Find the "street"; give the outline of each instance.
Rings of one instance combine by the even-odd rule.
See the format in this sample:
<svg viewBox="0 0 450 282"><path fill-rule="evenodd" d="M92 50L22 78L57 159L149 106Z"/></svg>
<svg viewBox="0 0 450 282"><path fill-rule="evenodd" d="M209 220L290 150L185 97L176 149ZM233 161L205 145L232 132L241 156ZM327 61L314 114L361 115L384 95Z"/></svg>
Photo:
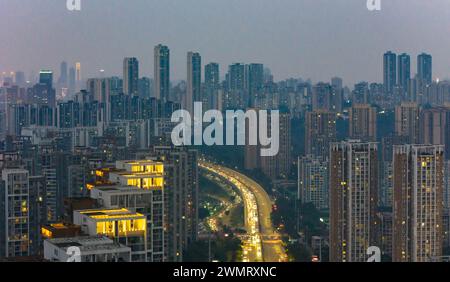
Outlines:
<svg viewBox="0 0 450 282"><path fill-rule="evenodd" d="M200 161L199 164L200 167L220 176L234 185L240 192L244 201L245 211L245 226L247 231L247 235L242 237L243 245L243 261L252 262L264 261L265 262L278 262L287 261L287 257L279 234L274 230L271 219L272 202L269 196L263 188L257 183L248 177L234 170L212 163Z"/></svg>

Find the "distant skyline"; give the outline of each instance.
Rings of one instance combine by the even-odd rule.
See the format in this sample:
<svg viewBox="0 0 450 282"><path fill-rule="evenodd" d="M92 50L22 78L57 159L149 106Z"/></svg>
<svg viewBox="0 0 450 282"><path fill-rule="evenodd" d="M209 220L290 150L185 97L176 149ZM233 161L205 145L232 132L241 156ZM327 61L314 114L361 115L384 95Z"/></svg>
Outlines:
<svg viewBox="0 0 450 282"><path fill-rule="evenodd" d="M135 57L139 60L140 76L153 77L153 47L160 43L168 46L171 51L171 80L187 79L187 52L192 51L201 53L203 66L211 61L219 63L222 78L229 64L237 62L248 63L261 63L270 68L276 80L293 77L310 78L314 81L328 81L334 76L342 77L347 86L363 80L382 82L383 55L388 49L398 54L410 53L412 77L416 72L416 60L419 53L426 52L433 56L433 78L450 78L450 37L445 35L450 27L450 0L382 0L382 11L367 11L366 0L148 0L82 0L82 9L79 13L67 11L65 0L0 0L0 72L23 71L28 75L33 71L36 76L40 69L52 69L58 79L60 62L65 61L71 66L81 61L83 79L100 76L100 69L105 69L104 76L121 75L124 57Z"/></svg>

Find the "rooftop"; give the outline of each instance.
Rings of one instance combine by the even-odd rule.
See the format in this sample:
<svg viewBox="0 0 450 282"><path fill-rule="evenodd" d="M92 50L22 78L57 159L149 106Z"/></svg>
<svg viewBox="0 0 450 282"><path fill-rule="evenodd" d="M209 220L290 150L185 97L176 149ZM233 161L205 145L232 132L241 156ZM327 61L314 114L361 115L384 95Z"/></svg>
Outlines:
<svg viewBox="0 0 450 282"><path fill-rule="evenodd" d="M128 209L123 208L121 209L103 209L85 210L77 211L77 212L90 218L96 220L102 220L100 221L108 220L108 221L128 219L146 219L146 216L143 215L139 213L129 211Z"/></svg>
<svg viewBox="0 0 450 282"><path fill-rule="evenodd" d="M101 236L84 236L80 237L63 238L53 239L47 239L46 241L51 244L61 249L67 250L70 247L75 247L73 246L79 247L82 253L86 253L90 251L112 250L121 249L124 251L130 250L129 248L121 244L115 242L107 237Z"/></svg>

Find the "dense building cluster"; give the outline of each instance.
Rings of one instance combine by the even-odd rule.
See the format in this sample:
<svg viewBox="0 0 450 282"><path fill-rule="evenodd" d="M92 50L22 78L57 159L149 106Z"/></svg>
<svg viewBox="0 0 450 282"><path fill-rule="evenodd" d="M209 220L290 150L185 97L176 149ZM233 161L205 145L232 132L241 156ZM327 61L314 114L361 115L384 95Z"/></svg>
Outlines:
<svg viewBox="0 0 450 282"><path fill-rule="evenodd" d="M274 183L295 183L298 187L298 200L303 203L311 203L319 210L329 213L329 237L313 239L328 242L331 261L366 261L368 247L379 246L384 256L396 261L419 261L442 260L444 247L449 247L450 161L450 81L432 80L432 55L420 54L417 58L417 75L411 76L410 55L387 52L383 57L383 83L359 82L350 90L339 77L317 84L297 77L276 82L268 69L257 63L232 63L222 80L219 63L210 62L202 67L202 56L196 52L187 52L187 80L176 83L170 79L170 49L158 44L154 49L154 78L140 77L138 58L131 57L123 59L123 76L82 79L80 62L69 68L67 62L62 62L59 77L56 81L52 70L41 70L37 79L26 80L23 71L2 75L0 91L0 257L7 258L36 256L52 261L70 261L70 247L78 246L82 251L81 261L182 261L184 251L199 238L199 198L198 153L194 148L172 146L171 133L175 125L170 116L178 109L192 111L195 102L202 102L203 110L258 109L279 110L279 154L269 157L260 156L262 145L244 145L244 168L248 171L259 170Z"/></svg>

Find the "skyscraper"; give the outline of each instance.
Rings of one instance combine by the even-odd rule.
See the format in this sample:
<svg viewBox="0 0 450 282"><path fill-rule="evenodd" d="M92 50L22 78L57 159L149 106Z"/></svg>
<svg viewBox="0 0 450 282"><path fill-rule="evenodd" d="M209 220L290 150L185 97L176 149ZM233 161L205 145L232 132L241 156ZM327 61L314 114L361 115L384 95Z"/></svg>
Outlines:
<svg viewBox="0 0 450 282"><path fill-rule="evenodd" d="M366 141L376 141L377 135L377 116L376 109L367 104L358 104L352 106L349 110L349 134L350 138L356 139L360 139Z"/></svg>
<svg viewBox="0 0 450 282"><path fill-rule="evenodd" d="M377 144L372 142L366 143L362 143L358 141L346 141L331 144L329 179L330 185L330 261L335 262L364 262L368 260L367 249L371 246L377 246L379 241L378 226L378 221L376 215L378 191L378 159Z"/></svg>
<svg viewBox="0 0 450 282"><path fill-rule="evenodd" d="M39 83L41 84L45 84L50 90L53 86L53 72L49 70L41 70L39 74Z"/></svg>
<svg viewBox="0 0 450 282"><path fill-rule="evenodd" d="M258 96L259 96L264 84L264 66L265 65L261 64L254 63L247 66L247 73L246 80L249 98L248 104L251 106L254 106L254 103Z"/></svg>
<svg viewBox="0 0 450 282"><path fill-rule="evenodd" d="M229 74L228 86L230 90L238 90L243 91L245 88L245 65L238 63L236 63L229 66L229 71L228 76Z"/></svg>
<svg viewBox="0 0 450 282"><path fill-rule="evenodd" d="M60 66L60 76L58 82L59 83L61 87L67 87L68 75L68 69L67 62L63 61Z"/></svg>
<svg viewBox="0 0 450 282"><path fill-rule="evenodd" d="M167 240L166 256L168 261L174 261L179 262L183 260L184 251L189 245L197 240L199 219L198 216L199 193L198 170L197 159L198 161L197 151L188 149L185 147L178 147L176 148L163 146L154 148L154 155L159 158L164 159L165 183L165 192L167 212L166 220Z"/></svg>
<svg viewBox="0 0 450 282"><path fill-rule="evenodd" d="M68 91L70 95L74 95L76 91L76 73L75 68L71 67L69 70L68 88L69 91Z"/></svg>
<svg viewBox="0 0 450 282"><path fill-rule="evenodd" d="M133 57L131 58L125 58L123 62L123 90L124 94L132 96L138 96L139 67L139 63L137 59Z"/></svg>
<svg viewBox="0 0 450 282"><path fill-rule="evenodd" d="M164 102L170 100L169 94L170 88L170 51L168 47L160 44L154 47L154 88L155 86L154 92L155 98Z"/></svg>
<svg viewBox="0 0 450 282"><path fill-rule="evenodd" d="M194 111L194 102L203 102L201 91L201 57L199 53L189 52L187 54L187 81L186 98L186 102L185 109L189 111L192 115Z"/></svg>
<svg viewBox="0 0 450 282"><path fill-rule="evenodd" d="M205 95L204 99L207 103L208 109L218 109L220 104L218 100L219 98L218 92L220 84L219 67L219 63L210 63L205 66Z"/></svg>
<svg viewBox="0 0 450 282"><path fill-rule="evenodd" d="M410 57L408 54L404 53L398 56L398 84L401 88L403 96L404 95L405 95L408 89L409 81L411 77L410 62Z"/></svg>
<svg viewBox="0 0 450 282"><path fill-rule="evenodd" d="M3 169L2 172L0 202L2 208L0 212L0 257L5 257L26 256L30 255L30 215L29 211L30 205L29 199L30 195L29 186L29 171L22 169Z"/></svg>
<svg viewBox="0 0 450 282"><path fill-rule="evenodd" d="M79 83L80 83L82 79L81 76L81 64L82 63L78 62L75 64L76 76L76 82Z"/></svg>
<svg viewBox="0 0 450 282"><path fill-rule="evenodd" d="M443 146L435 145L403 145L394 147L393 169L394 173L394 212L393 245L393 262L425 262L433 260L439 260L442 254L443 226L442 220L443 212L443 193L444 179L443 175L444 167Z"/></svg>
<svg viewBox="0 0 450 282"><path fill-rule="evenodd" d="M422 84L429 85L432 83L432 56L428 54L424 53L421 54L417 56L417 71L418 77Z"/></svg>
<svg viewBox="0 0 450 282"><path fill-rule="evenodd" d="M218 88L220 83L219 68L219 64L213 62L206 65L205 66L205 86L208 88L216 89Z"/></svg>
<svg viewBox="0 0 450 282"><path fill-rule="evenodd" d="M383 69L383 78L385 93L388 94L393 94L394 88L396 84L397 80L397 75L396 54L390 51L388 51L388 52L384 54Z"/></svg>
<svg viewBox="0 0 450 282"><path fill-rule="evenodd" d="M76 62L75 67L76 76L75 77L75 89L77 92L81 90L82 88L82 83L81 68L81 64L80 62Z"/></svg>
<svg viewBox="0 0 450 282"><path fill-rule="evenodd" d="M236 63L229 66L229 69L226 78L226 85L228 92L228 101L226 101L228 108L245 108L247 99L245 91L245 65L240 63Z"/></svg>

